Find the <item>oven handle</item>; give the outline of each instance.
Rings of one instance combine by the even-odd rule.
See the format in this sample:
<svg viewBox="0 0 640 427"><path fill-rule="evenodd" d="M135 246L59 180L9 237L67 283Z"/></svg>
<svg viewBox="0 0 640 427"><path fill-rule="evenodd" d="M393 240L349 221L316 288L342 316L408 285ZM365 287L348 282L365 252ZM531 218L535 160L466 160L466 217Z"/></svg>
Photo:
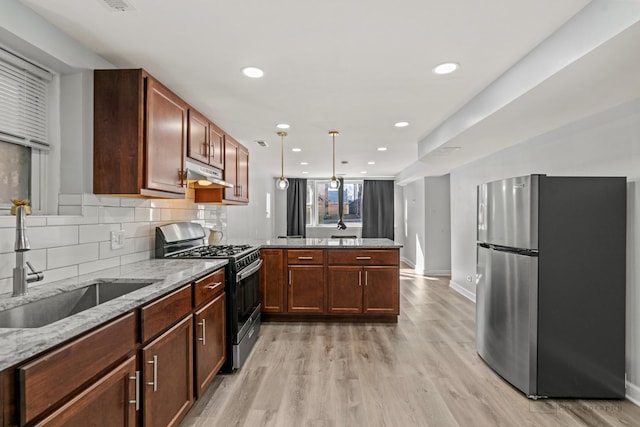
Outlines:
<svg viewBox="0 0 640 427"><path fill-rule="evenodd" d="M258 259L258 260L251 264L236 275L236 282L239 282L251 275L260 269L262 264L262 259Z"/></svg>

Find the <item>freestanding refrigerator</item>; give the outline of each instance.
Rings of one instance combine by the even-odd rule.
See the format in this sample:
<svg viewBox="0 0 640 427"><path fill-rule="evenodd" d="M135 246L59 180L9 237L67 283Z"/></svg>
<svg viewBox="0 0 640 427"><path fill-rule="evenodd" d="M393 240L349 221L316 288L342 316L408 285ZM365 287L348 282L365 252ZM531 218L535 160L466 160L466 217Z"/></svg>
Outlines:
<svg viewBox="0 0 640 427"><path fill-rule="evenodd" d="M625 398L625 293L626 261L626 177L551 177L543 175L530 175L486 183L478 187L476 329L477 353L494 371L531 398L546 397L569 398Z"/></svg>

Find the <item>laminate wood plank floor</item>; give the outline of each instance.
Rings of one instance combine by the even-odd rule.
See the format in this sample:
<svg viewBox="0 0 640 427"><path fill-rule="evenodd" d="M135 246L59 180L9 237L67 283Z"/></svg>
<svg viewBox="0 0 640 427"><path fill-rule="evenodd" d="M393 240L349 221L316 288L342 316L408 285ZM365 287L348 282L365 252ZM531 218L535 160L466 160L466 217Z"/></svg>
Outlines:
<svg viewBox="0 0 640 427"><path fill-rule="evenodd" d="M260 337L245 366L234 374L217 376L206 394L195 405L182 423L182 427L208 426L217 427L246 426L308 427L409 426L510 426L552 427L561 426L640 426L640 408L629 401L607 400L530 400L494 373L478 356L475 349L475 305L449 288L449 277L436 278L417 275L410 268L401 268L401 313L397 324L277 323L263 323Z"/></svg>

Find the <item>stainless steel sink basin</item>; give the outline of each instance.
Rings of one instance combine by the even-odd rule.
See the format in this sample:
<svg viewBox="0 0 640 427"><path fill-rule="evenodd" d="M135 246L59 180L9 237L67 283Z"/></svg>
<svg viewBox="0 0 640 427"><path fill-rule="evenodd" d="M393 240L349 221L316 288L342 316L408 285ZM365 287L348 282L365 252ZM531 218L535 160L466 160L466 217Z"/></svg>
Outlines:
<svg viewBox="0 0 640 427"><path fill-rule="evenodd" d="M75 289L21 305L0 312L0 328L38 328L78 313L149 285L158 280L119 280L98 280L84 287Z"/></svg>

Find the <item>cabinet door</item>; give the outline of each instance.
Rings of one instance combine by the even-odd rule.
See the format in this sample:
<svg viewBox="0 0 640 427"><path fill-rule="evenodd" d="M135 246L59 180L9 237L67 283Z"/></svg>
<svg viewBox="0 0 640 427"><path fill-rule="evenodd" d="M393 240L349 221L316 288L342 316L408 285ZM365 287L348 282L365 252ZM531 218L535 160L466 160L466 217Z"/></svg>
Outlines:
<svg viewBox="0 0 640 427"><path fill-rule="evenodd" d="M146 146L147 166L146 189L166 191L185 194L184 169L184 148L186 140L187 114L187 107L185 103L158 82L149 77L147 81L147 123Z"/></svg>
<svg viewBox="0 0 640 427"><path fill-rule="evenodd" d="M237 183L239 187L238 190L239 199L245 202L249 200L249 153L247 149L241 145L240 145L238 149L237 168Z"/></svg>
<svg viewBox="0 0 640 427"><path fill-rule="evenodd" d="M209 127L209 148L208 153L209 157L208 162L211 165L220 169L224 169L224 159L225 155L224 148L224 141L225 139L224 132L214 124L210 122Z"/></svg>
<svg viewBox="0 0 640 427"><path fill-rule="evenodd" d="M225 139L225 152L224 159L225 167L224 174L225 180L234 186L230 188L225 188L225 200L237 200L239 196L238 195L237 168L238 144L235 140L228 136Z"/></svg>
<svg viewBox="0 0 640 427"><path fill-rule="evenodd" d="M37 425L50 427L59 426L71 427L100 426L106 427L117 426L136 426L136 408L137 400L139 396L136 392L136 358L133 356L107 373L73 399Z"/></svg>
<svg viewBox="0 0 640 427"><path fill-rule="evenodd" d="M399 269L396 267L365 267L363 280L364 284L364 312L372 314L399 314Z"/></svg>
<svg viewBox="0 0 640 427"><path fill-rule="evenodd" d="M260 273L262 306L261 311L267 313L283 313L285 309L285 304L284 251L279 249L263 249L260 251L263 262Z"/></svg>
<svg viewBox="0 0 640 427"><path fill-rule="evenodd" d="M293 265L289 266L288 277L289 282L288 291L288 313L324 313L324 270L323 266L316 265L308 266Z"/></svg>
<svg viewBox="0 0 640 427"><path fill-rule="evenodd" d="M197 397L200 398L223 364L226 360L226 331L225 308L225 294L223 293L216 298L200 310L196 311L194 315L196 332L195 349L195 360L196 388Z"/></svg>
<svg viewBox="0 0 640 427"><path fill-rule="evenodd" d="M208 134L209 130L208 121L206 118L194 110L189 109L188 140L188 146L187 155L191 158L205 163L209 163L209 145Z"/></svg>
<svg viewBox="0 0 640 427"><path fill-rule="evenodd" d="M193 404L193 375L192 352L193 346L192 315L186 317L172 328L141 349L141 363L143 391L143 425L151 427L160 426L176 426Z"/></svg>
<svg viewBox="0 0 640 427"><path fill-rule="evenodd" d="M363 272L361 267L355 266L330 266L328 269L328 285L327 289L328 295L328 313L356 314L363 312Z"/></svg>

